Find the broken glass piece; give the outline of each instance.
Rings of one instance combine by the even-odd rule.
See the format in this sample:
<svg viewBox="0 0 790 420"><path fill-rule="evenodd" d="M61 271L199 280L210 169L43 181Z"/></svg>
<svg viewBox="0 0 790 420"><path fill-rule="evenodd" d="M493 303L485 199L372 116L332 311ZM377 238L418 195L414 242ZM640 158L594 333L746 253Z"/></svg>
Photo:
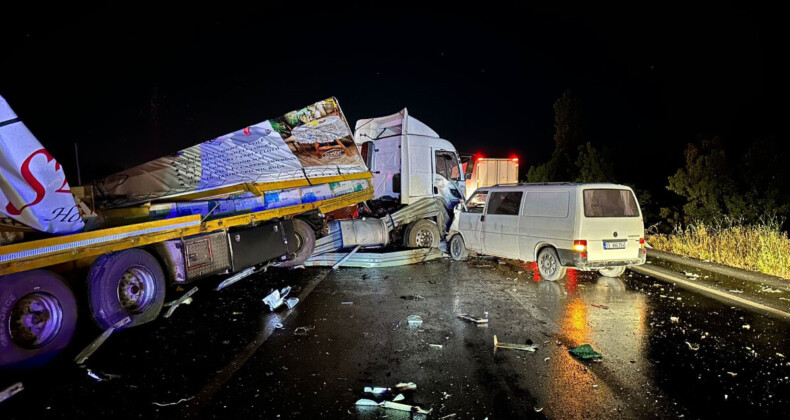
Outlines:
<svg viewBox="0 0 790 420"><path fill-rule="evenodd" d="M399 383L394 387L400 391L413 391L417 389L417 385L412 382L408 382L410 383Z"/></svg>
<svg viewBox="0 0 790 420"><path fill-rule="evenodd" d="M531 352L535 352L539 345L535 344L528 345L526 344L504 343L498 341L497 335L494 335L494 346L495 350L499 348L528 351Z"/></svg>
<svg viewBox="0 0 790 420"><path fill-rule="evenodd" d="M407 317L408 323L410 328L420 328L422 325L422 317L418 315L410 315Z"/></svg>

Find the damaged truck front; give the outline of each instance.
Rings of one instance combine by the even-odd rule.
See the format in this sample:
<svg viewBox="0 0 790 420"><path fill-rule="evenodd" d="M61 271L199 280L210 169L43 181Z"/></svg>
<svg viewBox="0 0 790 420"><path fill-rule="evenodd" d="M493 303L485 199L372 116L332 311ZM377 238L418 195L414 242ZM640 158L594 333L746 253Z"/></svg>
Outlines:
<svg viewBox="0 0 790 420"><path fill-rule="evenodd" d="M224 135L70 191L63 175L46 183L26 183L19 162L59 166L30 134L32 155L3 160L3 198L7 201L0 222L4 245L0 246L0 366L20 366L47 360L68 346L77 324L78 305L85 304L94 321L104 330L142 325L157 318L162 310L167 285L183 285L212 275L236 273L221 284L268 266L324 265L319 258L341 249L355 247L383 247L394 243L412 247L437 247L449 223L448 212L464 194L457 181L463 180L454 147L405 111L392 116L360 121L354 136L336 100L331 98L267 121ZM63 208L74 208L72 216L60 218L71 225L52 227L53 206L37 198L36 186L43 186L46 194L68 199ZM6 130L18 122L12 119L0 128L4 159L21 150L18 132ZM87 290L86 296L77 299L74 290ZM5 210L15 205L19 214Z"/></svg>

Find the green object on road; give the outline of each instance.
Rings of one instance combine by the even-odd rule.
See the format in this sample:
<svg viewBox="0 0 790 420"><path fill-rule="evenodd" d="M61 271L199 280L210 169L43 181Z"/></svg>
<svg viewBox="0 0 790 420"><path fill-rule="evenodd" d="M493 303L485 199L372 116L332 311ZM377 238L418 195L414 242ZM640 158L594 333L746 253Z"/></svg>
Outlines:
<svg viewBox="0 0 790 420"><path fill-rule="evenodd" d="M578 358L582 360L589 360L602 359L603 356L592 348L589 344L582 344L584 345L569 350L569 353L573 356Z"/></svg>

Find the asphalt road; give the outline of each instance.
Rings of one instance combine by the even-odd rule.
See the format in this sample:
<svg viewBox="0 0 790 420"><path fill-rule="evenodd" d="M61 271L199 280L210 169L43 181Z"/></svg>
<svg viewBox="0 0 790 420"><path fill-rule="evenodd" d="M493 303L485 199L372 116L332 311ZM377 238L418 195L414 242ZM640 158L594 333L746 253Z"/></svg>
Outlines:
<svg viewBox="0 0 790 420"><path fill-rule="evenodd" d="M78 347L42 369L22 372L0 372L0 389L21 379L26 389L0 405L1 419L92 418L389 418L408 418L410 414L375 408L359 409L354 405L366 386L391 387L400 382L416 382L417 390L405 393L405 402L432 410L428 418L482 419L527 418L787 418L790 413L790 328L783 322L721 303L633 273L618 279L571 271L565 279L554 283L540 280L529 267L476 259L460 263L444 259L417 265L382 269L337 269L272 270L215 293L210 282L201 284L192 304L178 308L171 318L114 334L81 368L70 362ZM282 308L271 314L261 300L272 288L293 285L302 301L293 309ZM569 355L568 349L588 343L604 356L600 362L580 362ZM493 348L494 334L501 342L538 344L536 352ZM489 317L488 326L480 327L456 317L461 311ZM85 344L99 332L83 326L78 339ZM408 315L421 315L422 327L409 328ZM297 327L307 327L305 334L295 334ZM419 294L420 301L401 298Z"/></svg>

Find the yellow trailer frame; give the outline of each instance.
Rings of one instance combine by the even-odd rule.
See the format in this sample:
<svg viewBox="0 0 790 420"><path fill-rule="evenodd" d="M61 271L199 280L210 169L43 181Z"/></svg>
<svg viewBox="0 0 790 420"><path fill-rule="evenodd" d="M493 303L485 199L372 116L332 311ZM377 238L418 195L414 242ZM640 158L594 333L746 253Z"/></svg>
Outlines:
<svg viewBox="0 0 790 420"><path fill-rule="evenodd" d="M204 221L199 215L195 215L157 221L139 223L87 232L20 243L0 247L0 275L6 275L98 256L103 254L189 236L226 229L237 226L244 226L276 218L293 216L316 209L326 213L356 204L373 198L373 190L371 185L368 189L325 200ZM365 178L370 178L371 174L367 173Z"/></svg>

